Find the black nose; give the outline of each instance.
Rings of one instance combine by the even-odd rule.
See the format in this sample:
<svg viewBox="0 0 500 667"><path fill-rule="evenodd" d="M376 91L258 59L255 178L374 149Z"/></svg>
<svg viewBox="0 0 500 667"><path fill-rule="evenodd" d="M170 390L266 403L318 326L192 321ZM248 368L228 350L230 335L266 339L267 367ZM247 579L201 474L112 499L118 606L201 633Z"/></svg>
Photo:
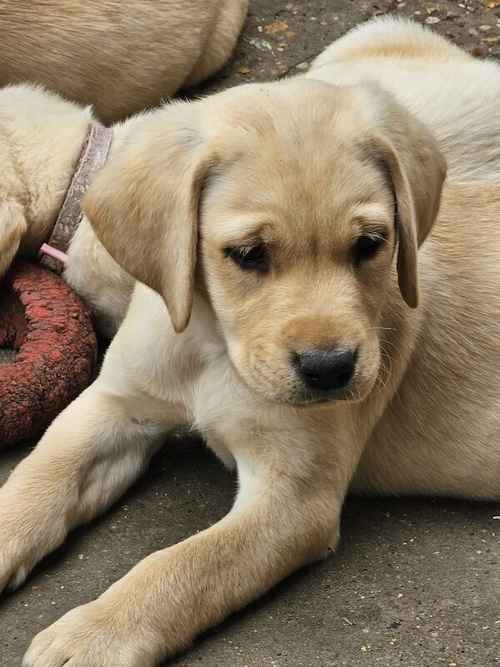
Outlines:
<svg viewBox="0 0 500 667"><path fill-rule="evenodd" d="M308 389L319 391L331 391L343 389L348 385L354 374L357 358L357 351L344 347L337 347L329 349L310 349L294 355L295 364L302 380Z"/></svg>

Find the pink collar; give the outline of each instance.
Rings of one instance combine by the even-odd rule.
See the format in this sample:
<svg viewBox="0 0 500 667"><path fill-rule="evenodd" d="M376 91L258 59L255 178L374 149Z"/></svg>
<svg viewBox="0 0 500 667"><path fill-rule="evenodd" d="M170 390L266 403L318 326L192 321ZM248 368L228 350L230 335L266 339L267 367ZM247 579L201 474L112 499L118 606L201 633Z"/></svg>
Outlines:
<svg viewBox="0 0 500 667"><path fill-rule="evenodd" d="M93 176L105 164L111 144L113 131L96 121L92 121L90 125L81 150L80 156L50 237L47 242L42 245L39 251L40 263L59 274L63 271L67 262L67 252L72 238L82 218L81 202Z"/></svg>

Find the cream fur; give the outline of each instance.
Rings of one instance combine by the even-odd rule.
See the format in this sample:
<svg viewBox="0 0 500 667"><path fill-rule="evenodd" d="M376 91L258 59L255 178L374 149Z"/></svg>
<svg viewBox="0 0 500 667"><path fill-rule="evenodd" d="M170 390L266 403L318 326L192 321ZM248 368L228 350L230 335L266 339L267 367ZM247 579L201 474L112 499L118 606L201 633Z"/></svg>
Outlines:
<svg viewBox="0 0 500 667"><path fill-rule="evenodd" d="M25 667L60 667L68 660L77 667L115 667L150 667L189 644L201 632L243 606L301 565L324 556L338 542L340 509L349 487L383 493L425 493L500 500L500 389L497 372L500 352L500 186L472 181L500 177L497 122L491 93L500 78L497 66L474 62L454 47L408 23L377 20L339 41L336 58L343 50L352 61L336 61L334 44L309 75L350 83L338 88L311 79L244 87L189 105L175 105L137 120L91 188L84 207L99 238L118 261L150 287L137 282L126 318L108 350L100 377L56 419L33 452L14 471L0 492L0 588L20 585L35 564L63 541L71 529L101 513L138 476L168 430L180 423L193 424L226 462L236 462L240 488L231 512L217 524L179 544L150 555L94 602L73 610L35 638L24 660ZM360 343L359 371L345 400L319 405L300 405L297 381L288 359L293 346L331 342L333 337ZM222 252L225 245L249 240L265 235L277 264L265 278L239 271ZM374 222L387 233L386 245L362 270L349 264L354 230ZM438 144L411 111L431 125L454 175L473 182L446 185L440 214L433 225L445 170ZM406 250L396 259L393 188ZM415 289L421 305L413 311L403 301L406 289ZM355 79L381 79L382 89L369 85L351 86ZM456 107L436 94L444 86L453 91ZM484 69L489 86L475 88ZM180 290L172 290L166 277L175 277ZM383 88L393 88L400 105ZM132 233L139 216L142 233ZM417 272L414 254L419 243Z"/></svg>
<svg viewBox="0 0 500 667"><path fill-rule="evenodd" d="M91 108L83 108L41 88L26 84L19 84L0 89L0 152L2 164L2 177L0 184L0 277L5 273L17 253L28 258L34 257L41 244L48 239L73 174L92 115ZM132 279L115 263L96 238L87 221L83 219L70 245L68 263L64 276L69 284L92 306L101 332L110 336L115 333L126 311L133 285ZM114 129L111 154L118 148L127 129L119 123ZM127 127L135 122L130 120Z"/></svg>
<svg viewBox="0 0 500 667"><path fill-rule="evenodd" d="M433 130L448 163L448 174L451 179L494 181L499 179L500 145L491 138L500 135L500 116L496 111L500 94L500 68L496 62L475 59L464 51L430 30L408 20L383 17L359 26L331 45L315 60L306 77L340 85L350 85L363 81L374 81L395 95L396 99Z"/></svg>
<svg viewBox="0 0 500 667"><path fill-rule="evenodd" d="M233 49L247 12L248 0L159 0L152 2L137 0L45 0L42 8L30 0L3 3L0 15L0 85L28 82L40 84L78 103L93 105L98 117L107 122L117 121L149 107L158 105L162 99L173 95L181 88L198 83L214 73L225 63Z"/></svg>

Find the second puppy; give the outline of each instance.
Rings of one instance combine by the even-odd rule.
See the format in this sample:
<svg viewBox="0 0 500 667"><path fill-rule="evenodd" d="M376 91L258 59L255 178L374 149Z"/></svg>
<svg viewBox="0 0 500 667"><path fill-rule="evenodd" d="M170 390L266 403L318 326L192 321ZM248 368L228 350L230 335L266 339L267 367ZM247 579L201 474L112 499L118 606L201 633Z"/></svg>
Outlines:
<svg viewBox="0 0 500 667"><path fill-rule="evenodd" d="M139 0L53 0L37 3L30 0L0 3L0 86L28 81L43 85L80 104L92 104L99 119L108 122L120 120L147 107L158 105L162 98L172 96L180 89L198 84L223 66L233 50L247 12L248 0L161 0L150 2Z"/></svg>

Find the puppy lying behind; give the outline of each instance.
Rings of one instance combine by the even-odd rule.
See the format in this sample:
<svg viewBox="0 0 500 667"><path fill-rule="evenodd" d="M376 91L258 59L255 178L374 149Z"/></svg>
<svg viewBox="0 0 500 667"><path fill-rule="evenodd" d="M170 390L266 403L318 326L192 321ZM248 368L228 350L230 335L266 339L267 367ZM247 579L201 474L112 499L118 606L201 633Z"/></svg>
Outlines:
<svg viewBox="0 0 500 667"><path fill-rule="evenodd" d="M454 179L498 181L500 177L500 116L497 112L500 98L500 66L492 60L479 60L431 30L406 19L381 17L360 25L335 42L316 58L306 77L340 85L349 85L369 81L377 83L394 95L400 104L412 112L433 131L448 162L448 175Z"/></svg>
<svg viewBox="0 0 500 667"><path fill-rule="evenodd" d="M55 0L41 4L26 0L3 2L0 14L0 86L28 81L41 84L76 102L93 105L96 113L105 122L116 121L150 106L156 106L162 98L171 96L181 88L197 84L221 68L232 52L246 15L249 0L157 0L153 2L138 0Z"/></svg>
<svg viewBox="0 0 500 667"><path fill-rule="evenodd" d="M108 351L99 378L56 419L33 452L15 470L0 491L0 588L19 586L37 562L64 541L69 531L104 511L137 478L170 429L183 422L195 425L222 460L237 467L240 487L232 511L214 526L145 559L95 601L71 611L35 638L24 660L24 667L116 667L118 654L120 667L148 667L187 646L198 634L249 602L303 564L323 557L338 542L340 510L354 474L356 489L500 499L500 387L497 370L500 357L500 187L493 185L450 185L436 223L446 164L431 132L383 90L371 84L343 87L299 79L275 84L244 86L192 104L173 104L138 121L136 140L122 142L87 194L84 208L100 240L119 264L138 280L127 316Z"/></svg>

